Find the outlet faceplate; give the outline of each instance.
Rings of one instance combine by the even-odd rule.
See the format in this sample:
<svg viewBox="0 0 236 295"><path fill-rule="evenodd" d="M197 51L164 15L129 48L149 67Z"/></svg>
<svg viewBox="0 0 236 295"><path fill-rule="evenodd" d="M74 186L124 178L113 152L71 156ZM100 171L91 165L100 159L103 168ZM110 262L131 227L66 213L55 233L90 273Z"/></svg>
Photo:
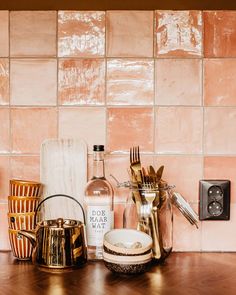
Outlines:
<svg viewBox="0 0 236 295"><path fill-rule="evenodd" d="M229 220L230 216L230 180L201 180L199 183L199 220Z"/></svg>

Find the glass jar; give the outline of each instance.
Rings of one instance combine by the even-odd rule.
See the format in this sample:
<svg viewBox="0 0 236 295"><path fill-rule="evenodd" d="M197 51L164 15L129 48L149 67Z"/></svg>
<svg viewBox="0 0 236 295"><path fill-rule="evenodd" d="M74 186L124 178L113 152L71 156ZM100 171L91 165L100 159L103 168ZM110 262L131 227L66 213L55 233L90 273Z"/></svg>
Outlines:
<svg viewBox="0 0 236 295"><path fill-rule="evenodd" d="M173 244L173 216L171 200L170 196L172 192L170 187L165 183L160 185L158 189L140 189L132 188L127 199L123 217L123 224L124 228L131 228L140 230L148 234L152 237L153 241L153 254L154 258L158 261L162 261L171 253Z"/></svg>
<svg viewBox="0 0 236 295"><path fill-rule="evenodd" d="M159 217L160 229L162 237L163 257L164 259L171 253L173 245L173 214L171 198L172 191L170 187L166 186L168 187L160 187L159 193L161 202L160 207L158 213Z"/></svg>
<svg viewBox="0 0 236 295"><path fill-rule="evenodd" d="M138 225L138 216L135 201L134 201L132 192L131 190L126 201L125 208L123 214L123 228L133 229L137 229Z"/></svg>

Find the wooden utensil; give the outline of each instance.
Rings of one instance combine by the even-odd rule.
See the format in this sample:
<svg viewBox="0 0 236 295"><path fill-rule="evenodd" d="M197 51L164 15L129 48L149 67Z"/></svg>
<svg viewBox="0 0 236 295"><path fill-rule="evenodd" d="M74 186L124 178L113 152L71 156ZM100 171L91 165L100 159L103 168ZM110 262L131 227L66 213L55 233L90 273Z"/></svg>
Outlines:
<svg viewBox="0 0 236 295"><path fill-rule="evenodd" d="M82 205L84 200L84 189L87 182L87 145L83 140L77 139L52 139L44 142L41 147L41 160L40 175L41 181L44 185L43 196L45 198L50 195L59 194L63 194L75 196L75 197ZM44 219L55 219L61 217L65 219L73 218L77 220L82 220L81 212L71 202L71 200L62 198L58 199L52 199L47 202L44 207Z"/></svg>

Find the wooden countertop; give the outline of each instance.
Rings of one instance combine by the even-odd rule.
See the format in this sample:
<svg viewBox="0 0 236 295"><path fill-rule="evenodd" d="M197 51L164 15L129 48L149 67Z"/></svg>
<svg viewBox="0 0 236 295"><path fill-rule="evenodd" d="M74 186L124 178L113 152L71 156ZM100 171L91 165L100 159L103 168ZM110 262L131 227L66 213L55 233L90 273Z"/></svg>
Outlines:
<svg viewBox="0 0 236 295"><path fill-rule="evenodd" d="M21 262L14 260L12 254L8 252L0 252L0 295L13 295L17 294L26 295L36 294L47 295L68 295L73 294L100 295L104 294L135 295L143 294L148 295L170 294L177 295L182 295L186 294L191 295L236 295L236 253L172 253L163 265L157 265L152 267L149 272L141 275L131 276L113 274L104 267L103 262L90 262L82 268L57 274L41 271L30 262Z"/></svg>

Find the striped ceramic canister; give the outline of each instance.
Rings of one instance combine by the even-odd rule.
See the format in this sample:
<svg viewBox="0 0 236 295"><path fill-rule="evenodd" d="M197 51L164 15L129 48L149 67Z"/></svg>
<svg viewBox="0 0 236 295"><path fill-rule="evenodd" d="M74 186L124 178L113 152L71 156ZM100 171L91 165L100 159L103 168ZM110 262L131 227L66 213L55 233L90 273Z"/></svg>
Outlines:
<svg viewBox="0 0 236 295"><path fill-rule="evenodd" d="M35 197L39 197L41 194L41 190L42 186L41 183L32 181L21 180L17 180L14 179L10 180L10 195L15 196L20 196Z"/></svg>
<svg viewBox="0 0 236 295"><path fill-rule="evenodd" d="M19 232L15 230L10 229L8 230L9 234L9 238L11 247L13 254L17 259L22 260L30 260L31 258L33 248L29 240L25 237L17 233Z"/></svg>
<svg viewBox="0 0 236 295"><path fill-rule="evenodd" d="M26 197L22 197L10 196L9 195L8 200L9 213L19 213L34 212L36 209L39 203L40 199L39 197L32 197L30 198Z"/></svg>
<svg viewBox="0 0 236 295"><path fill-rule="evenodd" d="M8 213L8 220L9 228L15 230L32 230L35 228L34 219L34 212L29 212L31 213Z"/></svg>

